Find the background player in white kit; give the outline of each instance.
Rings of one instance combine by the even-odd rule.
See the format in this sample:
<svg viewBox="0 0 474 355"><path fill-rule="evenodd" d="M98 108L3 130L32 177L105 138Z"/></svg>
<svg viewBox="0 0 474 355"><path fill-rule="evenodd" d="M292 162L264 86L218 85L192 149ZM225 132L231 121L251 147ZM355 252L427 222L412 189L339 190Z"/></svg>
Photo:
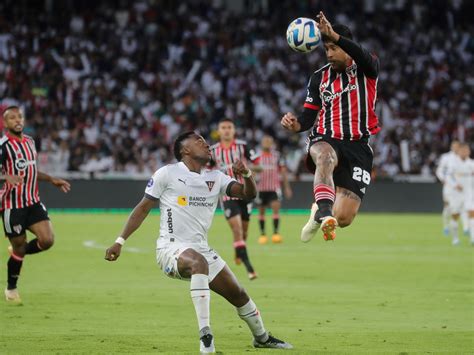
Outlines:
<svg viewBox="0 0 474 355"><path fill-rule="evenodd" d="M445 183L450 192L448 195L448 202L451 215L450 226L450 230L452 237L452 244L457 245L460 243L458 235L458 221L460 216L464 211L468 211L470 222L471 238L472 243L474 239L472 238L473 232L472 218L474 218L473 183L473 174L474 172L473 161L469 159L470 153L470 149L468 143L460 143L457 149L457 151L459 158L456 160L451 160L448 166L448 171ZM465 230L468 225L464 225Z"/></svg>
<svg viewBox="0 0 474 355"><path fill-rule="evenodd" d="M443 186L442 192L443 202L442 221L443 219L443 231L446 236L449 236L451 215L449 208L449 197L450 193L448 185L446 184L446 180L448 173L448 168L451 161L458 161L459 159L457 152L459 145L459 141L453 140L450 146L450 151L442 154L439 159L437 168L435 173L438 179L439 179Z"/></svg>
<svg viewBox="0 0 474 355"><path fill-rule="evenodd" d="M207 243L207 235L219 198L224 195L250 200L256 197L256 185L251 175L251 171L240 161L234 162L234 174L245 178L242 184L218 170L210 170L204 169L210 158L209 144L201 136L193 132L185 132L177 138L174 145L174 153L178 163L165 166L156 171L148 183L144 197L131 214L120 236L106 252L105 260L114 261L120 256L121 248L125 241L141 224L152 208L159 202L161 211L160 234L157 243L157 262L165 274L173 278L190 280L190 292L197 316L199 328L201 353L215 353L213 337L210 326L210 289L222 296L235 306L238 314L248 325L254 337L253 346L259 348L270 348L291 349L291 345L272 336L265 330L261 316L255 304L240 285L234 275L225 262Z"/></svg>

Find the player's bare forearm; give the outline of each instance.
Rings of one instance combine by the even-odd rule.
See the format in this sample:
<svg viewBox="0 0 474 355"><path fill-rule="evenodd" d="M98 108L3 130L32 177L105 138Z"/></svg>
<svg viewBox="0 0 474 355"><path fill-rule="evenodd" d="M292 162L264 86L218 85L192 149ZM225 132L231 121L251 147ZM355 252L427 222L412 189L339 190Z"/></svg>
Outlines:
<svg viewBox="0 0 474 355"><path fill-rule="evenodd" d="M38 180L41 181L52 182L52 177L49 175L40 171L38 171Z"/></svg>
<svg viewBox="0 0 474 355"><path fill-rule="evenodd" d="M150 199L145 196L135 207L129 216L127 221L120 235L125 240L139 228L145 219L148 215L151 209L156 205L156 201Z"/></svg>
<svg viewBox="0 0 474 355"><path fill-rule="evenodd" d="M244 184L236 183L234 183L231 187L230 191L229 196L232 197L248 200L250 200L254 199L257 195L257 187L255 181L252 176L248 178L244 178Z"/></svg>

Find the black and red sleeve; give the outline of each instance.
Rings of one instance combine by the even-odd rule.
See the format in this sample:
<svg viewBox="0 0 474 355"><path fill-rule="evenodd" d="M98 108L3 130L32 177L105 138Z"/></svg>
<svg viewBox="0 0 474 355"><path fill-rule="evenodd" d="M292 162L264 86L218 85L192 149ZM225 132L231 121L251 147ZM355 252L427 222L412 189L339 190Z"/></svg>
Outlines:
<svg viewBox="0 0 474 355"><path fill-rule="evenodd" d="M298 117L298 121L301 126L300 132L307 130L313 126L317 117L318 112L321 108L322 103L319 91L319 84L321 81L321 70L312 75L309 81L307 88L307 95L303 106L303 110L302 114Z"/></svg>

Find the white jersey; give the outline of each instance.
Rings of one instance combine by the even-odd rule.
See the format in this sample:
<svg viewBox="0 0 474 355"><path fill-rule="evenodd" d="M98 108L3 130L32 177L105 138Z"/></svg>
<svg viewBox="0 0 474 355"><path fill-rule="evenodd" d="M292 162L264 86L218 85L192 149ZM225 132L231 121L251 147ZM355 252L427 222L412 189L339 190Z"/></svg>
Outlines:
<svg viewBox="0 0 474 355"><path fill-rule="evenodd" d="M439 159L437 168L435 172L436 175L439 180L443 183L445 182L448 175L448 171L451 165L455 164L456 162L460 160L459 156L450 150L449 152L442 154Z"/></svg>
<svg viewBox="0 0 474 355"><path fill-rule="evenodd" d="M171 242L175 242L195 244L207 244L207 234L212 222L216 207L220 196L226 194L228 188L235 180L218 170L211 170L203 169L200 174L189 170L183 162L167 165L157 170L149 181L145 190L146 194L153 199L159 199L160 212L160 236L157 242L158 247Z"/></svg>

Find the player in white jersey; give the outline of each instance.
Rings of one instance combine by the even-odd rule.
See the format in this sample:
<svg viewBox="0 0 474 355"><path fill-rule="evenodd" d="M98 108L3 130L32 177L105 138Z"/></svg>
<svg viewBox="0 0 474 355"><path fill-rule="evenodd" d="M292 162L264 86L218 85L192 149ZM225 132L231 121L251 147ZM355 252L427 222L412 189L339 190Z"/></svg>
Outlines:
<svg viewBox="0 0 474 355"><path fill-rule="evenodd" d="M127 238L139 227L150 211L158 202L161 210L160 225L160 235L157 242L157 262L166 275L176 279L190 280L190 291L198 321L201 353L215 353L213 336L210 326L210 289L222 296L236 307L238 315L247 323L254 337L253 346L259 348L291 349L291 345L272 336L265 330L261 316L255 304L249 297L223 259L208 245L207 236L219 198L224 195L250 200L256 197L256 184L251 176L251 172L241 160L234 163L234 175L244 177L242 184L218 170L210 170L204 169L210 158L209 144L201 136L193 132L185 132L177 138L174 145L174 153L178 163L165 166L156 171L146 187L145 196L133 210L120 236L106 252L105 260L114 261L120 256L122 246Z"/></svg>
<svg viewBox="0 0 474 355"><path fill-rule="evenodd" d="M443 230L445 235L448 236L449 235L451 215L448 202L452 193L452 192L446 183L445 184L448 173L448 168L451 163L459 160L457 153L459 146L459 141L453 140L450 147L450 151L441 155L438 164L435 174L439 180L443 185L442 193L443 199L443 210L442 214L443 220Z"/></svg>
<svg viewBox="0 0 474 355"><path fill-rule="evenodd" d="M460 243L458 235L458 221L460 216L463 211L469 211L473 210L472 191L472 173L473 175L472 161L469 159L470 151L468 143L460 143L458 149L459 160L452 160L448 166L448 172L445 182L450 192L448 196L448 202L451 215L450 228L452 239L452 244L457 245Z"/></svg>

